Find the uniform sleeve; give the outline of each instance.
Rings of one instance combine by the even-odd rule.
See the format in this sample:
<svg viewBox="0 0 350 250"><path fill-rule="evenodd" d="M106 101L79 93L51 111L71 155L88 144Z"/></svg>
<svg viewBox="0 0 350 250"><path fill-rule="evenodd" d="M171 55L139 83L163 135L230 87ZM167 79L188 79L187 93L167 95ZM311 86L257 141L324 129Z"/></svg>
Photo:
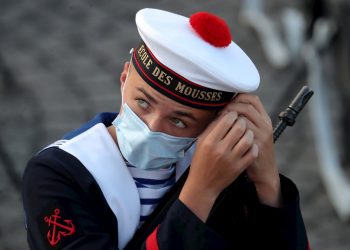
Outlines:
<svg viewBox="0 0 350 250"><path fill-rule="evenodd" d="M259 203L257 197L254 187L251 184L243 189L239 189L224 196L219 205L214 206L206 224L199 220L179 199L175 202L160 225L151 233L144 244L143 248L148 250L167 249L259 249L308 250L307 237L299 206L299 198L297 189L293 183L288 179L282 176L281 178L282 194L285 204L284 208L273 208Z"/></svg>
<svg viewBox="0 0 350 250"><path fill-rule="evenodd" d="M35 250L54 249L74 250L85 249L117 249L117 222L105 201L101 197L101 191L94 183L92 178L73 156L57 149L49 149L31 159L28 164L23 177L22 190L24 208L27 232L27 238L30 248ZM70 171L66 170L69 164Z"/></svg>
<svg viewBox="0 0 350 250"><path fill-rule="evenodd" d="M147 239L142 248L149 250L156 250L160 249L164 250L181 249L229 249L228 242L220 235L214 231L204 223L178 199L177 199L167 213L166 217Z"/></svg>
<svg viewBox="0 0 350 250"><path fill-rule="evenodd" d="M304 250L309 249L307 236L300 208L299 195L297 188L293 182L287 178L281 175L281 188L284 205L282 208L276 208L264 205L257 202L251 202L247 207L248 211L249 227L251 229L252 233L260 243L268 249Z"/></svg>

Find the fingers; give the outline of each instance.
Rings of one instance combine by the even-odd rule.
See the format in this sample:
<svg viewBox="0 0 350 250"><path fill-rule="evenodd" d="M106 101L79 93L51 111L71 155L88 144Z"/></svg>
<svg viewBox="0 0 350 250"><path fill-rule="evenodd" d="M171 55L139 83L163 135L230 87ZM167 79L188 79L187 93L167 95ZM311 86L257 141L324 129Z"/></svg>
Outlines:
<svg viewBox="0 0 350 250"><path fill-rule="evenodd" d="M237 144L232 148L232 153L237 155L242 156L248 151L249 151L252 146L254 142L254 135L252 131L250 130L246 130L245 134L241 137Z"/></svg>
<svg viewBox="0 0 350 250"><path fill-rule="evenodd" d="M231 150L237 143L241 137L245 134L247 126L246 119L242 117L239 117L226 135L224 139L222 141L222 146L223 146L230 149Z"/></svg>
<svg viewBox="0 0 350 250"><path fill-rule="evenodd" d="M235 111L240 115L245 117L250 121L256 126L258 126L262 116L255 108L253 105L244 103L230 103L226 108L231 111Z"/></svg>
<svg viewBox="0 0 350 250"><path fill-rule="evenodd" d="M206 130L203 136L207 136L207 139L212 141L214 142L218 142L222 140L231 129L236 120L237 120L238 116L236 112L229 112L225 114L223 114L212 124L213 125L208 127L208 133Z"/></svg>
<svg viewBox="0 0 350 250"><path fill-rule="evenodd" d="M233 158L241 158L247 154L251 156L249 157L253 159L255 154L257 157L257 151L258 147L255 141L255 136L253 130L250 128L255 126L248 120L244 117L238 117L236 121L230 130L222 141L223 145L221 145L228 148L231 150Z"/></svg>
<svg viewBox="0 0 350 250"><path fill-rule="evenodd" d="M225 112L233 111L237 112L239 116L245 116L249 122L253 124L252 128L255 133L256 128L266 128L272 127L272 123L270 118L263 106L259 98L256 96L248 94L239 94L232 102L225 107Z"/></svg>
<svg viewBox="0 0 350 250"><path fill-rule="evenodd" d="M238 103L242 103L251 104L258 112L262 114L266 113L265 109L262 104L260 99L258 96L244 93L237 95L234 100L234 102Z"/></svg>
<svg viewBox="0 0 350 250"><path fill-rule="evenodd" d="M232 157L236 159L243 157L247 152L251 150L251 149L254 144L254 132L250 129L248 127L248 121L243 117L239 117L230 130L226 135L222 141L219 145L217 146L226 148L232 152Z"/></svg>
<svg viewBox="0 0 350 250"><path fill-rule="evenodd" d="M258 156L259 154L259 149L257 145L255 144L253 144L243 157L241 159L240 164L241 164L243 168L245 168L251 165Z"/></svg>

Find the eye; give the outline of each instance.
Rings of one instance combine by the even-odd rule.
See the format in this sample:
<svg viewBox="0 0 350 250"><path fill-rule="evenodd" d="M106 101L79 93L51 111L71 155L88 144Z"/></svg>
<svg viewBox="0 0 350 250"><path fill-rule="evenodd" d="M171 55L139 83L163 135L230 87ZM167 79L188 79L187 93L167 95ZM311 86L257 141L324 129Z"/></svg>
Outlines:
<svg viewBox="0 0 350 250"><path fill-rule="evenodd" d="M185 124L182 120L175 118L174 117L173 122L175 125L176 126L180 128L186 128L186 125Z"/></svg>
<svg viewBox="0 0 350 250"><path fill-rule="evenodd" d="M144 109L147 109L149 107L149 103L146 101L142 99L137 99L137 102L140 107Z"/></svg>

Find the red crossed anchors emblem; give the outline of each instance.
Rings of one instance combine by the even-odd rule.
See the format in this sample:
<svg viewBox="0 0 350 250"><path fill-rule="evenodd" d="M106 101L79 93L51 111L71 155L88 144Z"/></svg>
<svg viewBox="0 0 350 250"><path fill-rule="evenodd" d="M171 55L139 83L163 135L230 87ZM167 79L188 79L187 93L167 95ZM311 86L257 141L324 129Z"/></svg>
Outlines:
<svg viewBox="0 0 350 250"><path fill-rule="evenodd" d="M60 215L59 217L60 211L57 207L55 210L54 208L54 214L49 216L45 216L44 220L48 225L50 227L48 232L47 234L47 238L51 246L55 246L62 238L63 235L63 237L71 235L75 233L75 227L72 221L70 220L62 220ZM62 224L63 221L64 224Z"/></svg>

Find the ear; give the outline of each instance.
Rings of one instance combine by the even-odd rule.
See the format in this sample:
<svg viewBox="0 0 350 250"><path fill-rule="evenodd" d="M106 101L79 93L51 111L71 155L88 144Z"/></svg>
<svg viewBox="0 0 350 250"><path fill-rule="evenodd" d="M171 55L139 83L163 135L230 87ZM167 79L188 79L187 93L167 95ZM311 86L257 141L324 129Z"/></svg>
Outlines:
<svg viewBox="0 0 350 250"><path fill-rule="evenodd" d="M122 73L121 71L120 79L121 89L125 83L127 76L130 65L130 62L125 62L124 65Z"/></svg>

